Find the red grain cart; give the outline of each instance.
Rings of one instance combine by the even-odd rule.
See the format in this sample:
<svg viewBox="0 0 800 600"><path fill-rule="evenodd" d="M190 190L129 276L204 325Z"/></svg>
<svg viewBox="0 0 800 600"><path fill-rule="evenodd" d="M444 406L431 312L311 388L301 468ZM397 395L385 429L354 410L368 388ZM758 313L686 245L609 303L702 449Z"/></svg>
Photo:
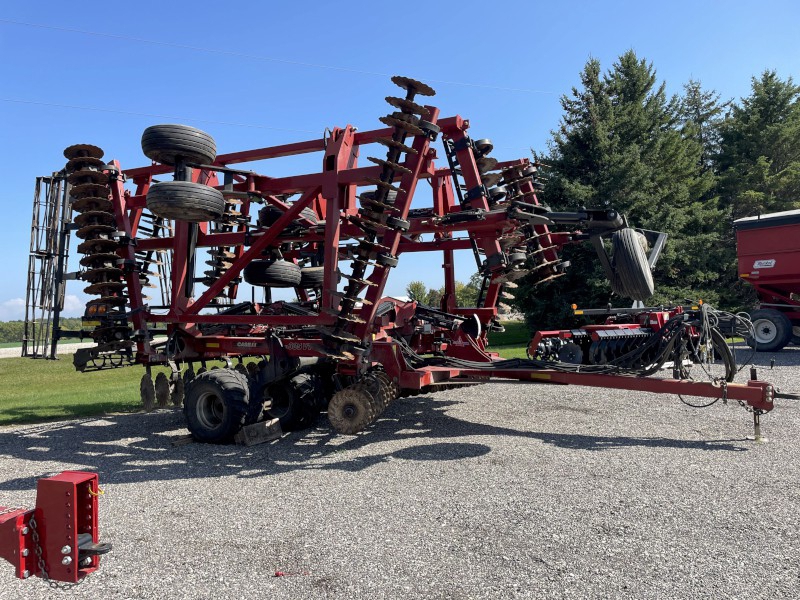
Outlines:
<svg viewBox="0 0 800 600"><path fill-rule="evenodd" d="M743 218L735 221L739 276L755 287L759 300L759 308L750 314L754 327L754 335L747 340L750 346L763 351L779 351L790 343L800 346L800 209Z"/></svg>

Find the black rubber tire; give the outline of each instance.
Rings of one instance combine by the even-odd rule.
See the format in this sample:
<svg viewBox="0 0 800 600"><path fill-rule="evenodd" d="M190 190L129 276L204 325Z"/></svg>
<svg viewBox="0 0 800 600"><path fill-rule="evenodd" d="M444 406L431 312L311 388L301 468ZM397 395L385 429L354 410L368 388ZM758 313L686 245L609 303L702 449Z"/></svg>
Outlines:
<svg viewBox="0 0 800 600"><path fill-rule="evenodd" d="M147 208L155 215L159 217L196 223L215 220L221 217L225 210L225 201L221 192L209 186L194 182L173 181L154 184L148 191L146 200Z"/></svg>
<svg viewBox="0 0 800 600"><path fill-rule="evenodd" d="M188 428L195 440L208 443L228 443L244 424L250 403L247 377L232 369L224 368L205 372L196 376L187 387L184 403L184 411Z"/></svg>
<svg viewBox="0 0 800 600"><path fill-rule="evenodd" d="M319 288L323 286L324 280L324 267L307 267L301 268L301 278L299 287L306 289L313 288Z"/></svg>
<svg viewBox="0 0 800 600"><path fill-rule="evenodd" d="M793 334L791 322L785 314L773 309L759 309L751 313L750 318L755 330L755 337L748 336L746 340L747 344L758 351L769 352L781 351L791 341Z"/></svg>
<svg viewBox="0 0 800 600"><path fill-rule="evenodd" d="M317 393L311 374L300 374L291 379L269 387L265 412L268 418L278 418L282 431L293 431L308 428L315 424L320 414L320 410L317 404Z"/></svg>
<svg viewBox="0 0 800 600"><path fill-rule="evenodd" d="M619 295L635 300L643 301L652 296L654 291L654 284L652 274L648 262L642 235L630 228L625 228L614 233L612 237L612 267L614 275L610 283L613 291Z"/></svg>
<svg viewBox="0 0 800 600"><path fill-rule="evenodd" d="M294 263L284 260L258 259L250 262L243 270L243 278L248 284L256 286L283 287L296 287L300 285L301 277L301 270L299 266Z"/></svg>
<svg viewBox="0 0 800 600"><path fill-rule="evenodd" d="M168 165L175 165L179 158L192 163L211 164L216 158L216 145L212 136L196 128L184 125L174 124L165 124L148 127L144 132L141 140L142 150L147 157L157 162Z"/></svg>
<svg viewBox="0 0 800 600"><path fill-rule="evenodd" d="M258 213L258 225L261 227L269 227L275 223L284 213L280 208L272 205L267 205L260 209ZM313 209L307 207L300 210L300 216L301 216L316 224L319 222L318 218ZM302 226L302 224L298 221L293 221L291 225Z"/></svg>

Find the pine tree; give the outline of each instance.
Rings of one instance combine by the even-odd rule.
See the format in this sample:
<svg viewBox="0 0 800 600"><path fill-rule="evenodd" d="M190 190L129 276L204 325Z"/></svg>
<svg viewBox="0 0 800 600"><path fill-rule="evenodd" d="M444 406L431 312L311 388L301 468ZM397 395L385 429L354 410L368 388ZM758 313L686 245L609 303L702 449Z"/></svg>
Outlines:
<svg viewBox="0 0 800 600"><path fill-rule="evenodd" d="M765 71L760 78L752 78L752 94L734 106L722 129L721 150L718 161L721 178L721 192L723 199L731 209L734 218L764 213L800 208L800 86L795 85L791 77L784 81L773 71Z"/></svg>

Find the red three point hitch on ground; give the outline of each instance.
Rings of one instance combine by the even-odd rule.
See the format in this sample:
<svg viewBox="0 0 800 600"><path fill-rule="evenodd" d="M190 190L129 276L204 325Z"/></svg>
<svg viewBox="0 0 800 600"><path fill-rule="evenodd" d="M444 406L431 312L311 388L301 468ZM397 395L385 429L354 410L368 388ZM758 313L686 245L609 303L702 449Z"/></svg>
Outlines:
<svg viewBox="0 0 800 600"><path fill-rule="evenodd" d="M35 509L0 507L0 556L15 566L15 576L25 579L35 575L52 582L75 583L99 568L100 556L111 550L111 544L99 543L98 514L98 499L102 492L99 488L97 474L77 471L65 471L55 476L39 479Z"/></svg>

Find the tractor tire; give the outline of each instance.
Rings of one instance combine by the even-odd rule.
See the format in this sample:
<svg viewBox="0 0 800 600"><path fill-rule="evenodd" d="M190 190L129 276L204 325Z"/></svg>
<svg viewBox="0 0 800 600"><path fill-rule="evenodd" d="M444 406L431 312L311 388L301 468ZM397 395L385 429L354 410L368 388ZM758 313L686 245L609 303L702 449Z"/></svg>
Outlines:
<svg viewBox="0 0 800 600"><path fill-rule="evenodd" d="M754 335L746 338L746 343L757 351L774 352L782 350L791 341L793 334L792 324L786 315L774 309L760 309L751 313L751 319L754 329Z"/></svg>
<svg viewBox="0 0 800 600"><path fill-rule="evenodd" d="M192 163L209 164L216 159L216 145L214 140L209 134L190 126L171 124L149 126L143 133L141 142L143 153L154 161L167 165L174 166L179 159Z"/></svg>
<svg viewBox="0 0 800 600"><path fill-rule="evenodd" d="M301 269L301 277L299 287L306 289L313 288L322 288L324 281L324 267L306 267Z"/></svg>
<svg viewBox="0 0 800 600"><path fill-rule="evenodd" d="M613 291L619 295L638 301L643 301L652 296L654 291L654 284L645 249L646 243L642 235L629 227L615 232L612 237L612 267L614 275L610 283Z"/></svg>
<svg viewBox="0 0 800 600"><path fill-rule="evenodd" d="M269 387L268 394L264 407L264 411L269 418L278 418L282 431L293 431L309 428L315 424L320 414L320 410L317 404L316 391L311 375L307 374L296 375L291 379Z"/></svg>
<svg viewBox="0 0 800 600"><path fill-rule="evenodd" d="M283 260L262 259L258 259L250 262L243 270L243 278L248 284L256 286L265 286L281 288L292 287L296 287L300 285L301 277L301 270L299 266L294 263Z"/></svg>
<svg viewBox="0 0 800 600"><path fill-rule="evenodd" d="M228 443L244 424L250 403L248 382L246 377L233 369L215 369L196 376L187 387L184 403L184 410L188 428L195 440L207 443Z"/></svg>
<svg viewBox="0 0 800 600"><path fill-rule="evenodd" d="M284 213L279 207L268 205L259 210L258 215L258 226L266 228L272 226ZM313 209L307 207L300 210L300 216L301 216L316 224L319 222L316 214ZM299 221L293 221L291 225L300 226L302 225Z"/></svg>
<svg viewBox="0 0 800 600"><path fill-rule="evenodd" d="M178 181L155 183L148 191L146 201L148 209L156 216L169 219L197 223L216 220L224 214L226 204L222 193L214 188L200 183Z"/></svg>

